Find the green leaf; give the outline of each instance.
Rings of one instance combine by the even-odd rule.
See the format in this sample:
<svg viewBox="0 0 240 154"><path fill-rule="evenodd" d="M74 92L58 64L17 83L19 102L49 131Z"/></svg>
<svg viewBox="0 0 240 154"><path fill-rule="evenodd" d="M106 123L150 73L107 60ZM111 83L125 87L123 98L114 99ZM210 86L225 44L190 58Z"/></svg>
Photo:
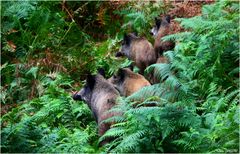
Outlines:
<svg viewBox="0 0 240 154"><path fill-rule="evenodd" d="M30 75L32 75L36 80L38 69L40 68L36 67L33 67L25 74Z"/></svg>

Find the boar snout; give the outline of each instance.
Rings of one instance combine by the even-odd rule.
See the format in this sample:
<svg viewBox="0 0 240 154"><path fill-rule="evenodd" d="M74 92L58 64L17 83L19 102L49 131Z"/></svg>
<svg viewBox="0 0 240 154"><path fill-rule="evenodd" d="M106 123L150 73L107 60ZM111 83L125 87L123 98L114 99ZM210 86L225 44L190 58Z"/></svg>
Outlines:
<svg viewBox="0 0 240 154"><path fill-rule="evenodd" d="M119 57L124 56L123 53L119 52L118 51L115 55L115 57Z"/></svg>
<svg viewBox="0 0 240 154"><path fill-rule="evenodd" d="M71 97L75 100L80 100L81 101L82 100L81 96L78 92L76 93Z"/></svg>

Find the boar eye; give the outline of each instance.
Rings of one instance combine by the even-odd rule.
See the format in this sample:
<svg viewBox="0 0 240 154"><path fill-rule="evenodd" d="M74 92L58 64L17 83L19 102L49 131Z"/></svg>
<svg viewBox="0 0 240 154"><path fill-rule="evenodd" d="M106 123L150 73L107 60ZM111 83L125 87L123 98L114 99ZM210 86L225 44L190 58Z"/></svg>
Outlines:
<svg viewBox="0 0 240 154"><path fill-rule="evenodd" d="M116 75L113 75L113 78L116 79L117 78Z"/></svg>

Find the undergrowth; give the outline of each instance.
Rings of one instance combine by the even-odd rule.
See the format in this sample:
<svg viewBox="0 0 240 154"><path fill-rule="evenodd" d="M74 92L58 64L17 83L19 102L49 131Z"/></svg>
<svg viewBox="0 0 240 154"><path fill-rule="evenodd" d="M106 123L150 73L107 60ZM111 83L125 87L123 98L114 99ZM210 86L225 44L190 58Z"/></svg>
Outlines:
<svg viewBox="0 0 240 154"><path fill-rule="evenodd" d="M155 64L147 68L146 72L148 73L154 70L160 83L144 88L130 96L121 100L122 104L116 108L124 113L123 117L115 119L111 118L117 122L101 139L108 137L115 137L116 139L105 147L112 152L169 152L173 153L178 152L195 152L199 153L214 152L212 153L221 152L235 153L239 152L239 108L238 104L239 100L239 68L238 64L239 60L239 26L238 24L239 18L238 14L239 10L238 3L221 1L211 5L207 5L202 8L202 15L187 19L175 19L188 31L168 36L162 39L168 40L170 39L178 42L173 52L169 51L164 54L170 62L166 64ZM153 107L149 104L157 104Z"/></svg>
<svg viewBox="0 0 240 154"><path fill-rule="evenodd" d="M235 153L239 152L239 78L239 51L239 24L239 5L235 2L220 1L202 8L202 15L187 19L176 19L187 31L182 33L166 36L166 40L170 39L177 42L175 49L164 54L168 59L169 64L154 64L146 69L146 74L155 71L160 83L146 87L126 98L122 97L118 99L119 105L110 112L119 111L124 112L123 116L114 117L106 120L116 122L110 130L103 136L99 138L97 131L97 125L88 106L83 102L76 102L72 100L72 91L78 90L82 85L87 74L95 72L100 66L106 70L108 78L121 67L127 66L132 62L126 59L118 59L113 56L118 49L124 32L136 31L142 36L153 42L149 33L154 17L167 12L170 6L159 1L155 2L143 2L137 1L120 4L108 2L74 2L12 1L2 1L1 18L2 23L1 30L1 106L14 106L5 114L1 116L1 152L44 153L68 153L132 152L136 153L149 152L194 152L203 153L210 152L215 153L222 152ZM99 147L98 143L107 137L115 137L113 141L103 147Z"/></svg>

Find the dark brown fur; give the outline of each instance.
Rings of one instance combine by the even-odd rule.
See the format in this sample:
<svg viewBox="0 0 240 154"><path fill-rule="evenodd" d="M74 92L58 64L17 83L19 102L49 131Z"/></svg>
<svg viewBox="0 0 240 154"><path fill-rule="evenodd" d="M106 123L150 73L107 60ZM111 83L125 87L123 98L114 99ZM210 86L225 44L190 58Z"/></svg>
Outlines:
<svg viewBox="0 0 240 154"><path fill-rule="evenodd" d="M108 112L106 115L106 112L110 110L112 107L116 105L116 99L119 95L119 94L115 88L110 84L101 76L96 76L96 83L95 88L92 95L91 104L92 111L95 112L98 120L97 121L97 122L99 126L99 135L101 136L109 129L111 124L103 123L101 124L102 121L105 120L110 117L114 116L114 114L113 113L109 114Z"/></svg>
<svg viewBox="0 0 240 154"><path fill-rule="evenodd" d="M161 21L161 25L158 31L157 35L155 39L154 45L154 49L156 53L158 56L158 57L163 55L163 52L170 50L172 50L174 48L175 44L173 41L163 41L162 39L163 37L171 34L171 25L166 19L166 17L163 17Z"/></svg>
<svg viewBox="0 0 240 154"><path fill-rule="evenodd" d="M145 39L138 39L134 41L133 42L131 48L132 52L131 53L131 58L135 63L135 64L140 70L140 74L144 74L144 70L150 65L156 62L156 56L153 48L150 42L149 42Z"/></svg>
<svg viewBox="0 0 240 154"><path fill-rule="evenodd" d="M159 83L160 82L158 78L156 78L156 70L153 71L153 76L151 80L150 78L151 83L154 84ZM157 63L168 63L168 61L166 57L162 56L160 56L157 60L156 64Z"/></svg>
<svg viewBox="0 0 240 154"><path fill-rule="evenodd" d="M98 125L98 132L101 137L108 129L109 129L112 124L113 123L103 123L101 122L115 115L119 115L121 113L116 113L110 112L112 113L107 113L107 111L108 111L117 104L116 100L119 95L119 92L115 89L113 85L106 80L102 75L98 74L95 76L90 76L90 77L87 81L87 83L84 88L83 88L77 93L72 97L76 100L82 100L86 102L93 113ZM101 144L102 145L109 141L106 140L99 144Z"/></svg>
<svg viewBox="0 0 240 154"><path fill-rule="evenodd" d="M145 68L152 64L156 62L156 55L154 49L152 45L147 39L138 37L134 35L130 34L125 36L129 38L130 41L128 50L129 51L125 51L125 48L122 46L121 50L117 53L122 53L122 55L127 56L130 60L134 61L134 65L138 67L140 70L140 74L142 74L143 76Z"/></svg>

